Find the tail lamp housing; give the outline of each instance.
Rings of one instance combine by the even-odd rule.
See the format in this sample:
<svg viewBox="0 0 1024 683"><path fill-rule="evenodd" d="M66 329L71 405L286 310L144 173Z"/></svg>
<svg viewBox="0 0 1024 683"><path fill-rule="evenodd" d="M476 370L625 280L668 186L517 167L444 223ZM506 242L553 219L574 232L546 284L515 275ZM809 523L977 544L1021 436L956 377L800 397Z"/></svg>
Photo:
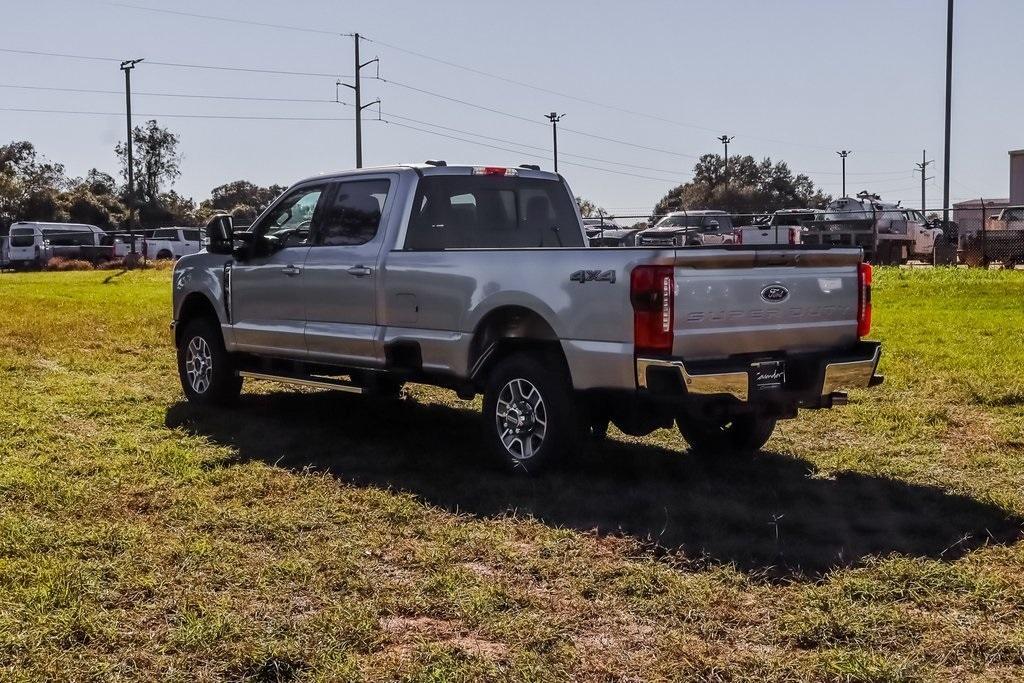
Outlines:
<svg viewBox="0 0 1024 683"><path fill-rule="evenodd" d="M642 265L634 268L631 273L630 282L631 301L634 312L634 344L636 353L671 354L673 338L674 282L674 270L672 266L652 266Z"/></svg>
<svg viewBox="0 0 1024 683"><path fill-rule="evenodd" d="M860 338L867 336L870 332L872 320L872 303L871 298L872 276L872 265L868 263L860 263L858 273L858 302L857 325L857 333Z"/></svg>

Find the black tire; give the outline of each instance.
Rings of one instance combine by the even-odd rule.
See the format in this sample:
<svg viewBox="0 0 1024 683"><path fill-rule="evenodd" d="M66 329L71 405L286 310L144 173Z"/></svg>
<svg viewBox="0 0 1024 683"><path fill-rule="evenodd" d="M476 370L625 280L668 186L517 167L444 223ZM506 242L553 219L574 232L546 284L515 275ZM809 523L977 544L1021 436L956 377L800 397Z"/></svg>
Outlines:
<svg viewBox="0 0 1024 683"><path fill-rule="evenodd" d="M681 434L690 446L692 451L700 455L712 454L730 457L751 455L761 449L773 433L777 419L761 417L754 415L744 415L722 420L713 421L690 415L682 414L677 417L677 425Z"/></svg>
<svg viewBox="0 0 1024 683"><path fill-rule="evenodd" d="M238 399L242 386L242 378L237 375L231 355L226 351L218 322L207 318L199 318L186 323L180 334L177 350L178 371L184 394L190 402L202 405L228 405Z"/></svg>
<svg viewBox="0 0 1024 683"><path fill-rule="evenodd" d="M173 259L173 255L171 251L163 250L157 254L156 259L159 260L168 260Z"/></svg>
<svg viewBox="0 0 1024 683"><path fill-rule="evenodd" d="M534 474L565 460L579 449L586 433L586 427L577 408L571 381L562 363L557 359L538 354L516 353L500 361L488 377L484 393L483 414L486 437L492 451L513 471Z"/></svg>

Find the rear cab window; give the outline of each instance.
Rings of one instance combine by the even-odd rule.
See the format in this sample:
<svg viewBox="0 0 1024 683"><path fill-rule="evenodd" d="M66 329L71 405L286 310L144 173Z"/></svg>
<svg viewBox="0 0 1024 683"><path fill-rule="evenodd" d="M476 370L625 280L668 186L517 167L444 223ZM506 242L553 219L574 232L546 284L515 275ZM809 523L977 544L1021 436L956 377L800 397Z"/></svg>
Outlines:
<svg viewBox="0 0 1024 683"><path fill-rule="evenodd" d="M572 199L562 183L556 180L502 176L458 175L427 175L419 180L408 227L404 248L408 250L437 250L467 248L585 247Z"/></svg>

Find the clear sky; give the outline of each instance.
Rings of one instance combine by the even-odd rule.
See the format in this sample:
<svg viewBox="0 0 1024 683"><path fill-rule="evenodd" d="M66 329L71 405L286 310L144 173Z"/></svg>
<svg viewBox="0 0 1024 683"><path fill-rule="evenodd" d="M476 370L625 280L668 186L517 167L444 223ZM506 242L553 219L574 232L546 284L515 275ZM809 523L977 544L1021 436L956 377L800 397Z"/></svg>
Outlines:
<svg viewBox="0 0 1024 683"><path fill-rule="evenodd" d="M544 113L565 113L559 134L560 169L577 192L612 210L647 212L666 190L686 180L698 154L722 151L717 135L734 135L729 153L784 159L834 195L840 192L838 149L849 149L847 191L865 189L918 205L921 190L913 165L929 150L929 207L941 204L945 28L945 0L730 0L661 2L456 0L352 2L320 0L187 0L160 4L151 0L124 0L131 5L230 18L241 23L155 12L97 0L0 0L0 47L120 59L145 57L132 76L137 124L154 117L180 135L184 160L176 190L200 200L216 185L235 179L287 184L301 177L354 166L353 122L346 120L284 120L350 118L353 108L335 103L336 77L353 75L353 39L339 34L359 32L371 39L361 45L364 60L379 56L381 80L364 80L364 102L380 97L386 124L370 109L364 127L364 165L431 159L499 164L538 163L550 169L551 134ZM1007 196L1008 150L1024 147L1024 51L1020 50L1024 3L1019 0L958 0L955 31L952 198ZM70 59L0 52L0 85L115 91L109 94L0 87L0 142L25 138L75 176L93 167L116 171L113 146L124 137L124 116L15 112L11 108L123 113L123 77L114 61ZM315 73L319 76L173 67L154 62ZM263 118L172 118L170 114ZM285 30L256 23L285 25L312 30ZM352 103L352 93L342 86L341 100ZM410 86L477 106L412 90ZM363 75L377 76L376 64ZM205 96L169 97L146 93Z"/></svg>

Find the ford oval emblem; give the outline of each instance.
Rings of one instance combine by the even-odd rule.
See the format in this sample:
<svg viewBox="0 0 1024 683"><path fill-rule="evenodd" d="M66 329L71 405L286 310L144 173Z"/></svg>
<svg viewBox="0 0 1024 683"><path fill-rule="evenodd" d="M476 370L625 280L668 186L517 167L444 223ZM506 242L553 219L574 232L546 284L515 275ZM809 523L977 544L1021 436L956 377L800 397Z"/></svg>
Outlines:
<svg viewBox="0 0 1024 683"><path fill-rule="evenodd" d="M765 287L761 291L761 298L767 302L772 303L778 303L783 301L788 297L789 293L788 289L780 285L770 285Z"/></svg>

